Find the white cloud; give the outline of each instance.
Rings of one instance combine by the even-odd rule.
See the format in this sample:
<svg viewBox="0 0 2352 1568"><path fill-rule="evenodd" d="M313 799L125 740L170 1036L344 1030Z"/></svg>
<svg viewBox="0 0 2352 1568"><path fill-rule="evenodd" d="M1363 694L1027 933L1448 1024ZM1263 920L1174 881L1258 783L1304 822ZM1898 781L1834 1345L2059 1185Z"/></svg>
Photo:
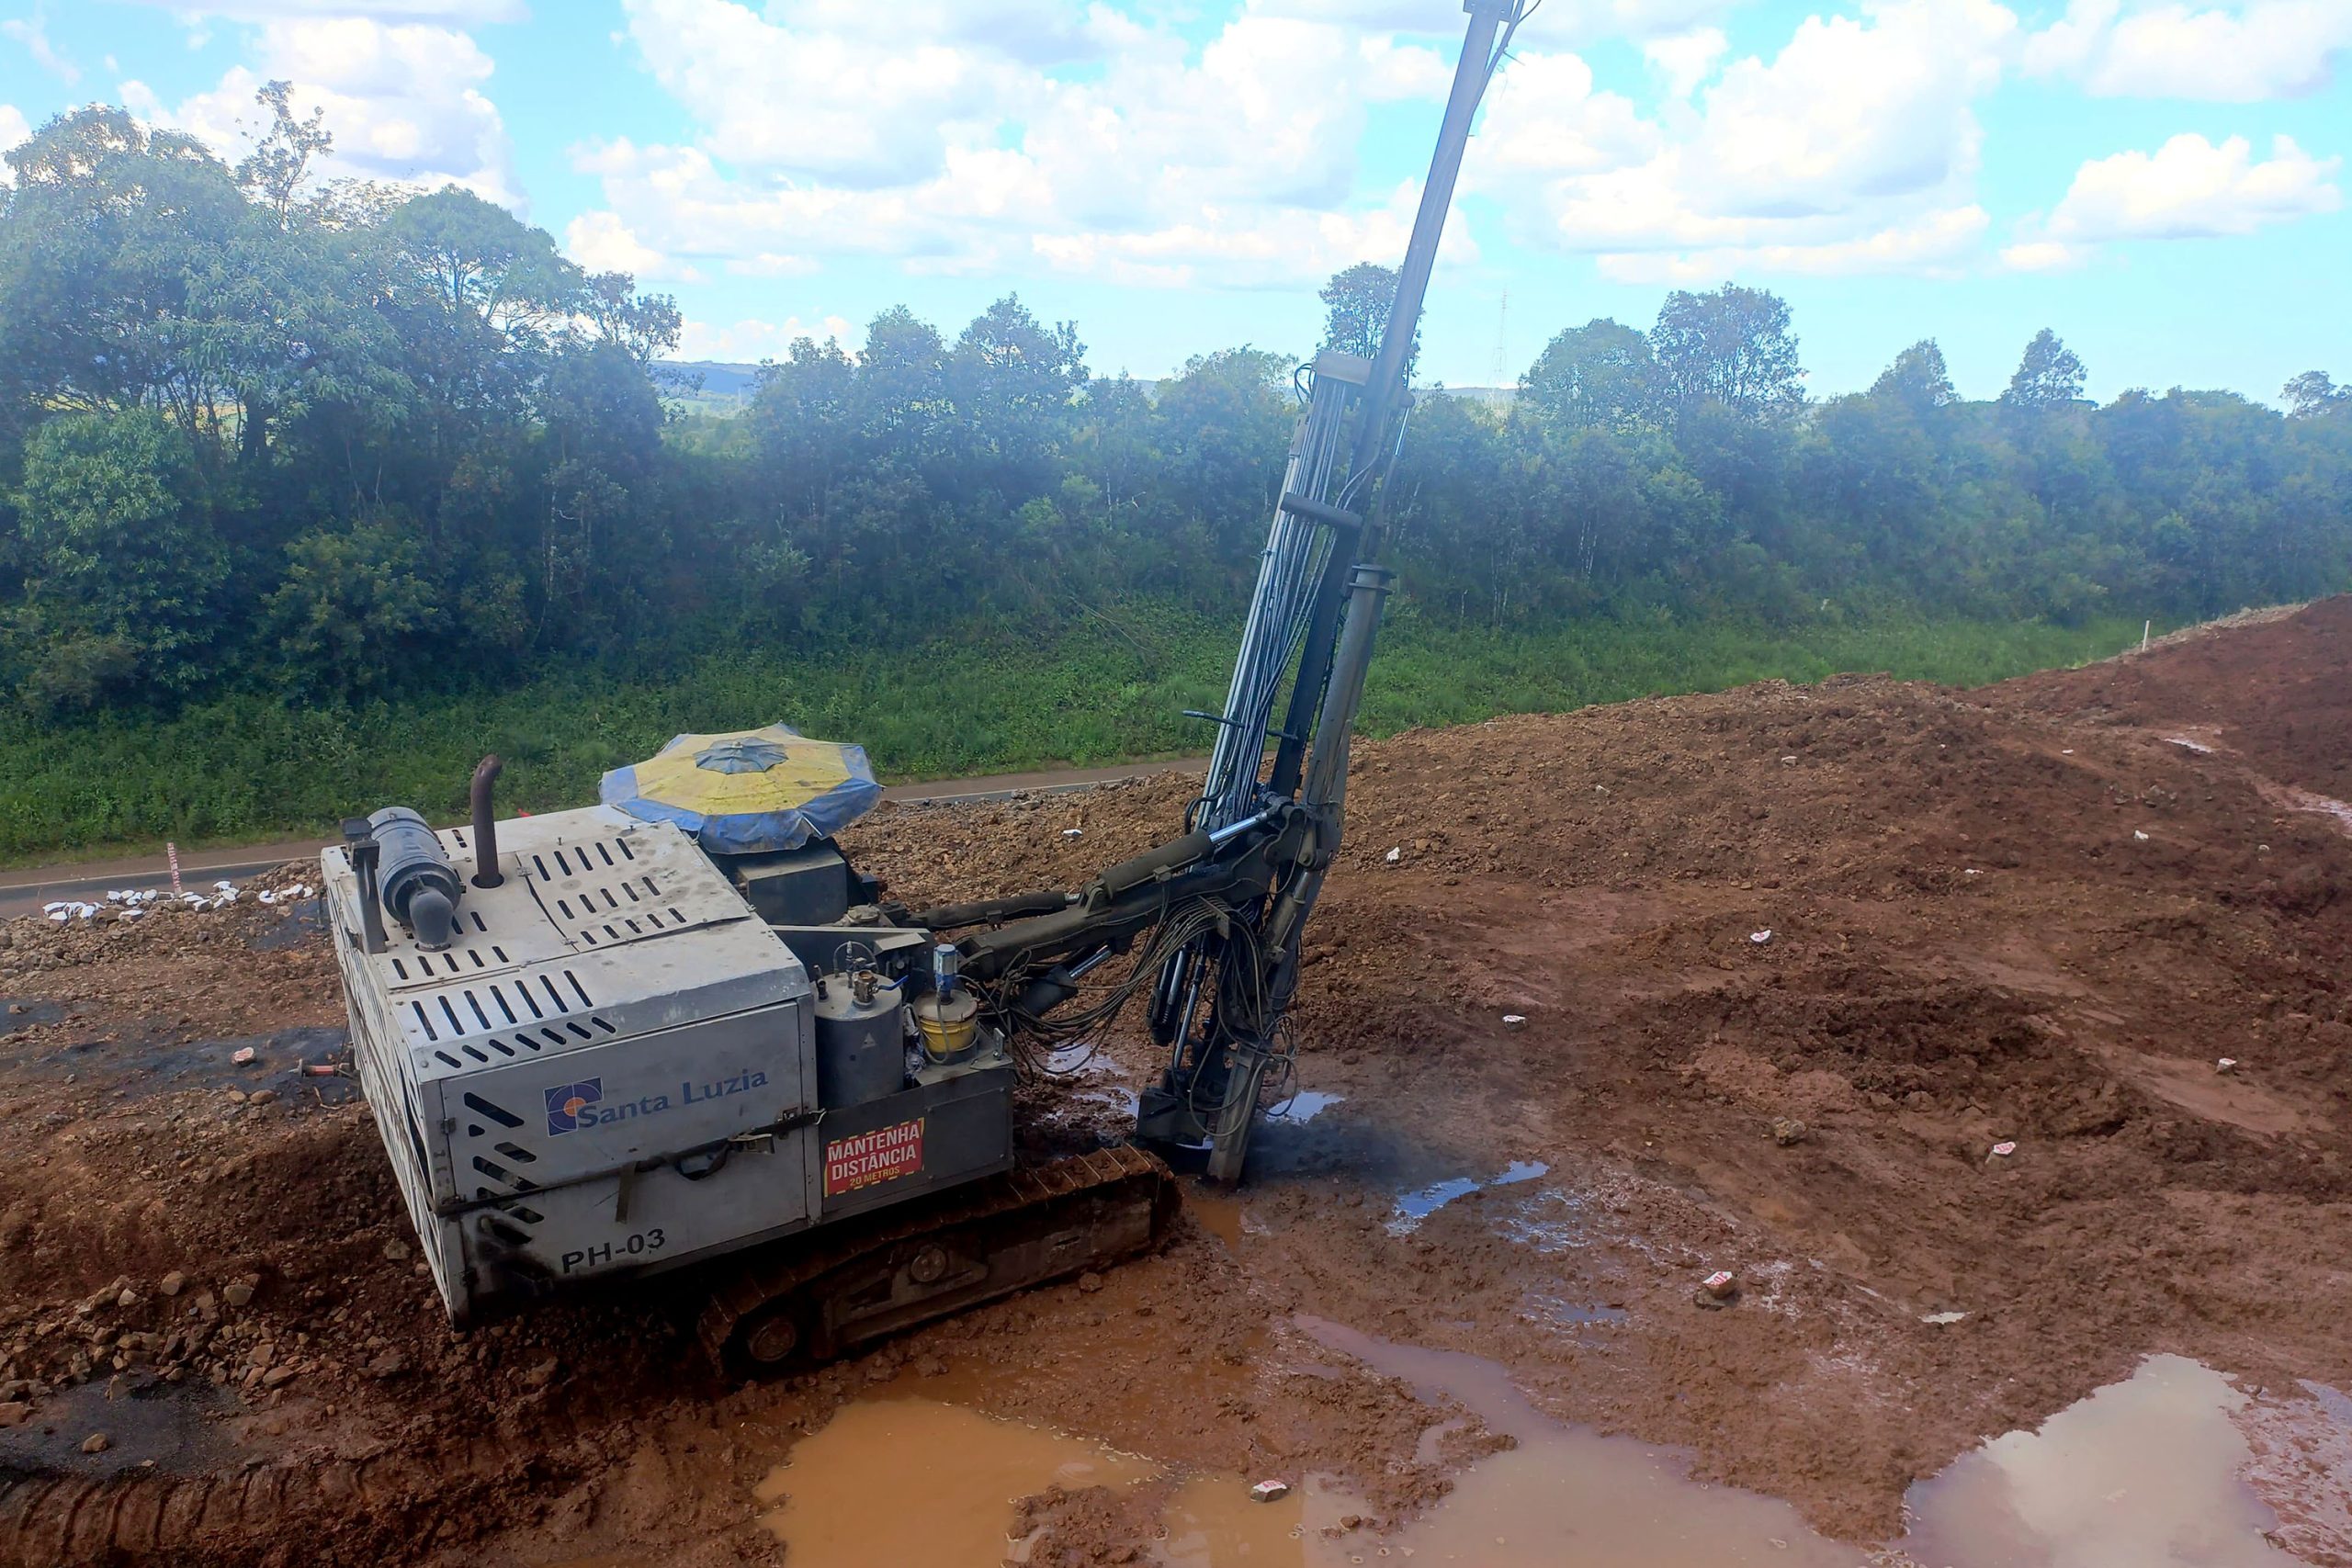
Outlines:
<svg viewBox="0 0 2352 1568"><path fill-rule="evenodd" d="M1863 18L1809 17L1770 63L1753 57L1732 63L1706 96L1704 126L1694 146L1716 199L1731 209L1761 216L1832 211L1868 198L1928 190L1973 169L1982 134L1970 105L1999 81L2001 55L2016 25L2013 14L1988 0L1906 0L1875 5L1865 3Z"/></svg>
<svg viewBox="0 0 2352 1568"><path fill-rule="evenodd" d="M985 121L1020 69L1006 58L907 32L899 48L880 47L859 32L780 27L732 0L626 0L630 33L658 84L708 124L709 141L739 164L834 180L857 189L909 183L937 172L945 143L976 121Z"/></svg>
<svg viewBox="0 0 2352 1568"><path fill-rule="evenodd" d="M1519 41L1531 47L1580 43L1615 37L1638 40L1682 32L1716 21L1745 4L1747 0L1543 0L1519 33ZM1441 0L1247 0L1248 14L1330 23L1358 29L1460 37L1464 25L1461 6Z"/></svg>
<svg viewBox="0 0 2352 1568"><path fill-rule="evenodd" d="M2073 0L2062 18L2027 39L2022 60L2029 73L2076 77L2092 95L2246 102L2310 95L2330 85L2335 57L2352 47L2352 4L2345 0L2254 0L2194 8L2176 1L2127 7L2122 0Z"/></svg>
<svg viewBox="0 0 2352 1568"><path fill-rule="evenodd" d="M683 324L681 340L673 356L679 360L754 363L763 359L785 357L794 339L807 337L820 342L831 339L854 353L861 341L861 332L844 318L831 314L810 323L795 315L778 322L746 318L725 325L688 318Z"/></svg>
<svg viewBox="0 0 2352 1568"><path fill-rule="evenodd" d="M1644 45L1644 55L1664 81L1669 96L1686 100L1713 72L1717 62L1727 51L1728 40L1720 28L1702 28L1690 32L1653 39Z"/></svg>
<svg viewBox="0 0 2352 1568"><path fill-rule="evenodd" d="M29 137L31 130L24 115L12 105L0 104L0 154L4 154ZM13 184L13 170L4 163L0 161L0 187Z"/></svg>
<svg viewBox="0 0 2352 1568"><path fill-rule="evenodd" d="M0 35L19 45L36 64L70 85L79 80L81 73L79 67L57 50L47 35L47 6L36 6L31 17L12 18L0 22Z"/></svg>
<svg viewBox="0 0 2352 1568"><path fill-rule="evenodd" d="M1546 43L1585 43L1620 38L1638 40L1688 32L1722 19L1745 4L1747 0L1544 0L1522 28L1520 37L1532 46Z"/></svg>
<svg viewBox="0 0 2352 1568"><path fill-rule="evenodd" d="M2245 137L2231 137L2217 145L2196 134L2180 134L2168 140L2153 154L2133 151L2084 163L2048 222L2045 232L2056 241L2086 243L2123 239L2164 239L2246 234L2265 224L2338 210L2343 199L2332 178L2341 165L2341 158L2314 159L2288 136L2274 137L2269 159L2256 160Z"/></svg>
<svg viewBox="0 0 2352 1568"><path fill-rule="evenodd" d="M1217 282L1296 284L1351 261L1400 253L1411 211L1359 193L1358 151L1371 102L1443 96L1452 68L1437 51L1321 20L1247 7L1202 43L1107 7L1034 0L933 0L892 13L843 0L772 4L763 15L735 0L626 0L628 34L654 77L702 126L689 145L639 145L625 140L575 149L575 165L602 180L605 210L583 234L623 234L673 266L710 263L735 272L795 272L826 256L882 255L914 272L967 273L1046 263L1057 269L1181 286L1213 269ZM1083 72L1047 71L1047 59L1086 59Z"/></svg>
<svg viewBox="0 0 2352 1568"><path fill-rule="evenodd" d="M820 270L819 264L810 257L786 254L763 252L752 255L730 259L727 264L727 271L737 276L769 277L804 276Z"/></svg>
<svg viewBox="0 0 2352 1568"><path fill-rule="evenodd" d="M1354 30L1460 35L1464 24L1460 9L1449 4L1430 5L1427 0L1245 0L1244 10L1249 15L1334 24Z"/></svg>
<svg viewBox="0 0 2352 1568"><path fill-rule="evenodd" d="M254 39L254 64L231 68L217 87L167 109L142 83L123 83L120 93L133 111L198 135L228 159L241 157L266 119L254 96L267 80L292 81L293 107L300 116L322 107L335 145L322 174L434 186L452 182L519 210L525 204L514 175L510 142L499 110L482 90L493 72L492 59L465 32L423 24L389 24L359 16L265 22Z"/></svg>
<svg viewBox="0 0 2352 1568"><path fill-rule="evenodd" d="M1602 254L1598 265L1604 276L1625 282L1713 283L1738 272L1763 271L1813 275L1946 271L1975 252L1990 224L1989 215L1979 206L1938 210L1853 238L1798 240L1695 250Z"/></svg>
<svg viewBox="0 0 2352 1568"><path fill-rule="evenodd" d="M1940 271L1961 265L1979 248L1990 220L1973 196L1982 131L1973 106L1996 85L2017 30L2014 15L1991 0L1863 0L1859 17L1808 17L1775 54L1733 60L1691 104L1680 96L1717 58L1716 39L1702 33L1678 37L1647 51L1676 89L1655 118L1645 118L1626 98L1593 90L1591 73L1575 54L1529 54L1498 81L1471 179L1507 208L1520 233L1566 250L1596 254L1611 276L1681 279L1746 269L1807 272Z"/></svg>
<svg viewBox="0 0 2352 1568"><path fill-rule="evenodd" d="M630 274L640 282L674 280L689 282L702 282L701 273L690 266L681 266L665 254L643 243L614 212L594 210L573 219L565 230L564 249L571 258L591 272L621 272Z"/></svg>
<svg viewBox="0 0 2352 1568"><path fill-rule="evenodd" d="M131 0L135 3L167 10L187 22L214 17L241 23L350 17L385 22L428 21L465 26L519 22L528 19L529 10L524 0Z"/></svg>
<svg viewBox="0 0 2352 1568"><path fill-rule="evenodd" d="M2002 264L2011 270L2022 272L2041 272L2061 270L2081 265L2090 254L2087 248L2048 240L2028 240L2004 247L1999 254Z"/></svg>
<svg viewBox="0 0 2352 1568"><path fill-rule="evenodd" d="M1419 46L1400 44L1390 36L1374 34L1364 37L1358 45L1364 70L1363 84L1367 96L1377 102L1427 97L1442 102L1449 93L1454 69L1435 51Z"/></svg>
<svg viewBox="0 0 2352 1568"><path fill-rule="evenodd" d="M1668 135L1661 127L1643 118L1633 101L1616 93L1596 92L1590 68L1577 55L1530 53L1513 62L1489 86L1484 123L1464 171L1464 184L1507 199L1535 197L1564 200L1567 187L1556 183L1645 163L1663 150Z"/></svg>

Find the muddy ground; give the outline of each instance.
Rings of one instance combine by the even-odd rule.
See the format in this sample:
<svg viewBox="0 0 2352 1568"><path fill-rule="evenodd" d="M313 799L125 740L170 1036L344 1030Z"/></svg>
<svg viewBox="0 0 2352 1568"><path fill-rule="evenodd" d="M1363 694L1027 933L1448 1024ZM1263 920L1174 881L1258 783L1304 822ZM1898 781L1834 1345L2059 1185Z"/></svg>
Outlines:
<svg viewBox="0 0 2352 1568"><path fill-rule="evenodd" d="M1498 1360L1547 1412L1689 1450L1694 1473L1791 1499L1821 1531L1861 1544L1897 1535L1905 1490L1988 1435L2035 1424L2160 1350L2196 1358L2259 1390L2352 1386L2352 601L2336 600L2093 667L1965 692L1859 677L1411 733L1359 750L1347 848L1311 932L1295 1086L1338 1102L1268 1126L1239 1201L1196 1203L1168 1250L1095 1283L1036 1291L792 1383L728 1390L702 1366L677 1290L650 1283L463 1337L444 1328L369 1122L345 1078L305 1074L341 1046L331 959L297 904L0 930L0 1561L517 1564L779 1562L752 1493L795 1440L863 1388L930 1380L990 1412L1047 1423L1187 1471L1329 1475L1363 1497L1365 1540L1438 1498L1481 1437L1419 1442L1443 1414L1305 1336L1298 1315ZM1069 884L1171 833L1191 786L1174 776L1074 795L964 807L886 807L847 836L853 857L911 903ZM2315 1563L2352 1562L2342 1466L2256 1437L2280 1544ZM1032 1498L1037 1562L1129 1562L1155 1530L1151 1489ZM1095 1137L1152 1066L1124 1034L1085 1073L1026 1090L1025 1145L1041 1153ZM1407 1225L1397 1196L1446 1180L1487 1184ZM1740 1277L1737 1305L1700 1311L1693 1287L1716 1268Z"/></svg>

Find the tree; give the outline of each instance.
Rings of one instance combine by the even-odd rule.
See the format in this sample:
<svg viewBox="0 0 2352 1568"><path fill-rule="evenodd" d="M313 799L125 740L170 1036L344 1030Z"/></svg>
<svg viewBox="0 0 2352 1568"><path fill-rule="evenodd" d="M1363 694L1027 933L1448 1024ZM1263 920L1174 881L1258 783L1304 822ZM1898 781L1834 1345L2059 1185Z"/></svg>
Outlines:
<svg viewBox="0 0 2352 1568"><path fill-rule="evenodd" d="M1899 403L1923 418L1929 411L1945 407L1957 400L1957 393L1951 380L1939 347L1933 339L1923 339L1902 351L1871 388L1870 396Z"/></svg>
<svg viewBox="0 0 2352 1568"><path fill-rule="evenodd" d="M1296 416L1288 394L1293 359L1246 345L1189 359L1177 378L1162 386L1157 407L1161 454L1159 483L1171 492L1171 501L1200 527L1221 559L1237 560L1261 542L1281 484L1284 449Z"/></svg>
<svg viewBox="0 0 2352 1568"><path fill-rule="evenodd" d="M1333 275L1318 293L1327 309L1327 324L1321 347L1350 353L1370 360L1377 357L1395 300L1399 280L1398 270L1367 262L1355 264ZM1408 383L1419 357L1419 323L1406 356L1404 373Z"/></svg>
<svg viewBox="0 0 2352 1568"><path fill-rule="evenodd" d="M480 452L484 438L496 430L495 445L519 434L531 394L545 373L552 343L586 307L584 279L579 268L558 254L551 237L467 190L451 186L407 200L387 215L383 231L394 250L395 277L383 307L402 343L402 368L419 392L426 438L405 492L435 530L443 518L425 508L469 455L494 468L499 460Z"/></svg>
<svg viewBox="0 0 2352 1568"><path fill-rule="evenodd" d="M1073 423L1075 402L1088 382L1083 346L1071 321L1048 330L1012 295L991 304L960 336L947 364L949 392L958 412L963 453L985 468L984 478L1014 502L1036 494L1054 484L1062 443Z"/></svg>
<svg viewBox="0 0 2352 1568"><path fill-rule="evenodd" d="M1743 417L1755 420L1788 415L1804 405L1803 373L1787 303L1769 292L1727 283L1711 293L1675 292L1667 298L1648 341L1663 373L1668 399L1683 414L1710 400Z"/></svg>
<svg viewBox="0 0 2352 1568"><path fill-rule="evenodd" d="M2352 410L2352 386L2339 386L2334 383L2330 375L2324 371L2312 370L2294 377L2282 388L2281 396L2289 404L2291 418L2309 418L2334 412Z"/></svg>
<svg viewBox="0 0 2352 1568"><path fill-rule="evenodd" d="M234 171L237 184L275 214L281 227L287 222L297 196L307 178L313 162L331 153L334 140L324 125L324 110L314 107L309 120L297 120L289 108L291 83L274 79L256 92L254 101L271 111L272 121Z"/></svg>
<svg viewBox="0 0 2352 1568"><path fill-rule="evenodd" d="M188 303L188 281L209 260L220 254L251 221L250 210L227 169L191 136L144 128L120 108L93 107L58 117L6 155L17 176L0 241L0 391L13 404L83 410L164 408L191 438L216 431L224 399L191 347L198 321Z"/></svg>
<svg viewBox="0 0 2352 1568"><path fill-rule="evenodd" d="M1550 342L1522 379L1522 392L1531 406L1552 421L1567 427L1624 429L1653 416L1660 395L1660 372L1645 335L1608 319L1597 319L1581 327L1565 330Z"/></svg>
<svg viewBox="0 0 2352 1568"><path fill-rule="evenodd" d="M641 364L617 342L571 343L554 359L540 400L547 468L539 537L535 542L540 602L556 644L576 646L595 641L625 614L642 608L642 583L661 574L672 540L661 504L662 409Z"/></svg>
<svg viewBox="0 0 2352 1568"><path fill-rule="evenodd" d="M2028 344L2018 367L1999 400L2003 406L2018 411L2042 412L2068 405L2081 400L2086 375L2082 361L2046 326Z"/></svg>
<svg viewBox="0 0 2352 1568"><path fill-rule="evenodd" d="M354 696L414 681L430 673L435 647L447 621L423 542L413 528L390 516L378 514L345 529L323 528L303 535L288 547L285 577L263 607L286 678L293 686L326 696Z"/></svg>
<svg viewBox="0 0 2352 1568"><path fill-rule="evenodd" d="M649 365L657 355L675 348L682 335L683 318L673 296L636 293L633 276L619 271L591 275L584 282L582 306L600 340L616 344L642 365Z"/></svg>
<svg viewBox="0 0 2352 1568"><path fill-rule="evenodd" d="M185 693L203 683L209 671L203 657L217 637L216 604L228 579L229 563L200 502L194 454L185 434L153 411L62 415L40 426L27 446L16 546L25 582L25 599L12 630L32 645L24 695L40 711L83 707L119 694Z"/></svg>
<svg viewBox="0 0 2352 1568"><path fill-rule="evenodd" d="M504 209L454 185L410 199L390 216L390 232L432 286L440 307L517 344L529 343L585 305L581 270L560 255L547 231L526 226Z"/></svg>

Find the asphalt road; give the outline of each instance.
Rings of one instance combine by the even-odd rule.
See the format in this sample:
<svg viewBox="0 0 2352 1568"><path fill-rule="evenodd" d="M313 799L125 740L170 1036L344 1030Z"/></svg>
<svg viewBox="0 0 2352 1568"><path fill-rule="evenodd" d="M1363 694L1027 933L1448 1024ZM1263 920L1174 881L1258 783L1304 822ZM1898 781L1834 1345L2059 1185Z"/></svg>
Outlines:
<svg viewBox="0 0 2352 1568"><path fill-rule="evenodd" d="M169 872L164 853L0 873L0 920L40 912L48 902L65 900L102 901L109 890L169 886ZM1062 792L1169 771L1205 772L1204 758L1087 769L1057 770L888 786L885 798L903 802L981 800L1030 792ZM182 884L192 890L207 890L220 879L239 883L292 859L315 853L326 839L310 838L191 852L181 857Z"/></svg>

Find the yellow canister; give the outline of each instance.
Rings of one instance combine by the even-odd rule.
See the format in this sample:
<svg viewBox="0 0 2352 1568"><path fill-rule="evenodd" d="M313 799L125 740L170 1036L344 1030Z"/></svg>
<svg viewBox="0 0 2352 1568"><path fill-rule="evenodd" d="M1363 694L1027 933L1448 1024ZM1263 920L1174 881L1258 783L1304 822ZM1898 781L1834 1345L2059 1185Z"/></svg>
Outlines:
<svg viewBox="0 0 2352 1568"><path fill-rule="evenodd" d="M943 1063L954 1060L972 1049L977 1032L978 1002L969 989L961 989L944 1001L936 992L917 998L910 1010L924 1043L925 1054L932 1061Z"/></svg>

